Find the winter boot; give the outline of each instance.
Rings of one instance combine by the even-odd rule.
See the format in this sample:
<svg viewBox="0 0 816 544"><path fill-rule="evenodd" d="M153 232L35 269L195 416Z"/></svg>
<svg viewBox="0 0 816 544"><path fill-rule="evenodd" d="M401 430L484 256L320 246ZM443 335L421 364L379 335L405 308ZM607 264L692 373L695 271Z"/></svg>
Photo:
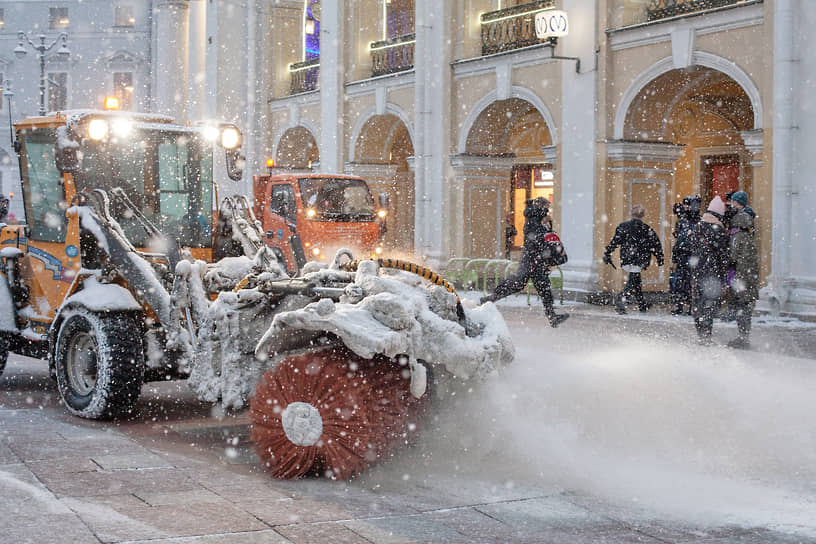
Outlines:
<svg viewBox="0 0 816 544"><path fill-rule="evenodd" d="M554 313L549 316L549 321L552 328L556 328L567 319L568 319L570 314L566 313L558 314Z"/></svg>
<svg viewBox="0 0 816 544"><path fill-rule="evenodd" d="M652 304L653 303L649 303L645 302L639 305L639 311L644 313L648 311L651 308Z"/></svg>
<svg viewBox="0 0 816 544"><path fill-rule="evenodd" d="M495 293L491 293L491 294L481 297L479 301L480 305L485 303L488 302L494 302L499 299L498 298Z"/></svg>
<svg viewBox="0 0 816 544"><path fill-rule="evenodd" d="M750 349L750 344L748 338L741 336L727 343L727 346L734 349Z"/></svg>
<svg viewBox="0 0 816 544"><path fill-rule="evenodd" d="M683 315L684 313L683 305L681 304L677 304L671 311L671 315L677 316L678 315Z"/></svg>

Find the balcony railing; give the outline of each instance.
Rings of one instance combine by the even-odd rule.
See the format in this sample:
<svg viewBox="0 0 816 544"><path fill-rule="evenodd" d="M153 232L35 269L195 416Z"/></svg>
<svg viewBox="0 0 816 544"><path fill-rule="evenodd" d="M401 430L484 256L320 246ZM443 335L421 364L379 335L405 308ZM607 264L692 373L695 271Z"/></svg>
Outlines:
<svg viewBox="0 0 816 544"><path fill-rule="evenodd" d="M290 77L290 94L296 94L314 90L318 87L320 58L318 57L289 65Z"/></svg>
<svg viewBox="0 0 816 544"><path fill-rule="evenodd" d="M547 43L549 39L540 39L536 36L535 23L535 14L546 9L554 8L554 0L541 0L481 14L480 18L482 45L482 55L488 55L541 43Z"/></svg>
<svg viewBox="0 0 816 544"><path fill-rule="evenodd" d="M647 21L653 21L691 13L740 3L745 0L651 0L647 8Z"/></svg>
<svg viewBox="0 0 816 544"><path fill-rule="evenodd" d="M417 36L413 33L381 41L371 42L370 47L372 58L372 77L404 71L412 69L414 64L414 48Z"/></svg>

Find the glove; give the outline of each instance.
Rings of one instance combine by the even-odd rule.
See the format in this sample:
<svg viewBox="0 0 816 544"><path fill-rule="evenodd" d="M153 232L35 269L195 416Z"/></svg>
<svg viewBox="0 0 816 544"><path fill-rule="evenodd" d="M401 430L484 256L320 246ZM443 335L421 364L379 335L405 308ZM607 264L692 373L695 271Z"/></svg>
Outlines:
<svg viewBox="0 0 816 544"><path fill-rule="evenodd" d="M603 257L603 262L606 264L610 265L614 264L612 262L611 256L607 254L606 253Z"/></svg>

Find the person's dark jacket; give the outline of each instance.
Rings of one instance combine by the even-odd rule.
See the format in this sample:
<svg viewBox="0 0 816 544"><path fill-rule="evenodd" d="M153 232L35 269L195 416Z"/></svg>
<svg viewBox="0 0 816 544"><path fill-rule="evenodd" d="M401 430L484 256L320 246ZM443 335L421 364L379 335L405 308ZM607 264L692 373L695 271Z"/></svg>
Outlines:
<svg viewBox="0 0 816 544"><path fill-rule="evenodd" d="M699 220L699 214L693 215L690 213L683 216L677 221L674 232L675 238L675 242L672 248L672 262L681 266L685 266L690 255L692 236L695 226Z"/></svg>
<svg viewBox="0 0 816 544"><path fill-rule="evenodd" d="M565 263L567 259L565 251L560 241L548 225L542 223L547 214L548 210L529 206L524 211L525 221L523 229L524 237L521 266L533 271L548 272L550 267Z"/></svg>
<svg viewBox="0 0 816 544"><path fill-rule="evenodd" d="M731 283L731 287L737 299L745 303L753 303L758 298L759 278L758 254L753 235L753 217L749 214L742 211L734 216L731 221L731 226L739 230L731 235L729 253L729 263L735 272L734 278Z"/></svg>
<svg viewBox="0 0 816 544"><path fill-rule="evenodd" d="M640 219L634 218L618 225L612 239L604 251L604 262L611 262L611 254L620 246L620 261L622 266L635 265L645 270L649 265L653 254L659 266L663 266L664 258L662 246L658 237L654 230Z"/></svg>
<svg viewBox="0 0 816 544"><path fill-rule="evenodd" d="M705 214L702 220L695 227L692 235L691 254L689 261L689 267L694 278L698 281L716 279L722 284L725 279L728 262L729 238L724 226L719 221L713 222L706 218L711 214Z"/></svg>

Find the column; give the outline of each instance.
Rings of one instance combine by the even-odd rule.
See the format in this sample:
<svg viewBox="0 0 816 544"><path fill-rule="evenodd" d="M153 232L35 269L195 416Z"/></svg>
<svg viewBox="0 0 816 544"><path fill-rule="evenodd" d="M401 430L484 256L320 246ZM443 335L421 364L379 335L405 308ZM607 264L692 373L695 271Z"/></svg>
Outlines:
<svg viewBox="0 0 816 544"><path fill-rule="evenodd" d="M206 67L207 9L206 0L190 0L189 33L189 80L188 85L189 107L189 117L191 121L206 119L206 104L207 100L206 91L207 86Z"/></svg>
<svg viewBox="0 0 816 544"><path fill-rule="evenodd" d="M343 86L344 74L344 2L321 2L320 35L320 62L319 85L321 105L320 163L322 172L341 173L343 165L344 133L343 127L344 109L344 90Z"/></svg>
<svg viewBox="0 0 816 544"><path fill-rule="evenodd" d="M593 290L598 286L598 270L594 259L595 189L595 123L597 72L595 65L596 37L596 3L577 0L565 0L563 8L569 16L569 35L559 39L557 55L580 57L581 74L577 73L575 61L562 61L562 119L558 143L561 149L560 166L561 200L561 235L569 256L569 262L561 268L565 270L565 287Z"/></svg>
<svg viewBox="0 0 816 544"><path fill-rule="evenodd" d="M154 81L153 112L173 116L178 123L187 122L188 104L188 63L189 41L189 0L154 0L153 11L155 22L154 50L156 51L156 61L153 67Z"/></svg>
<svg viewBox="0 0 816 544"><path fill-rule="evenodd" d="M415 28L417 37L415 47L415 184L416 189L415 232L415 252L433 265L445 259L448 248L448 240L450 209L446 202L446 181L450 176L449 152L450 133L449 120L452 71L450 64L450 39L451 2L437 2L433 0L416 0Z"/></svg>

